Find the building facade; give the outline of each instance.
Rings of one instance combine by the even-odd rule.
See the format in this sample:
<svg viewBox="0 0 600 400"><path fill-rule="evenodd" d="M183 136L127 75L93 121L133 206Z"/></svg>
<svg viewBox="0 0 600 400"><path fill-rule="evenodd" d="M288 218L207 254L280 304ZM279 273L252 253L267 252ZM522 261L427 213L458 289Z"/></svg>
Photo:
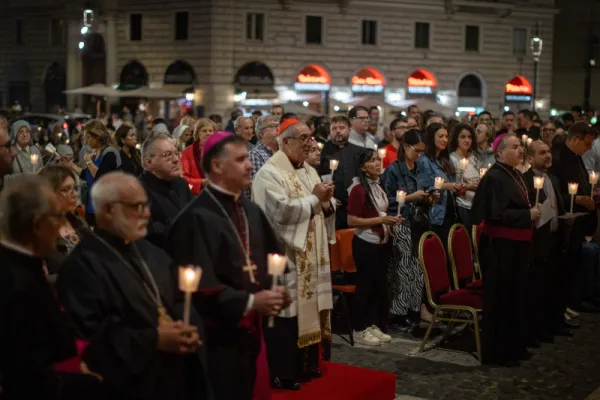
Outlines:
<svg viewBox="0 0 600 400"><path fill-rule="evenodd" d="M555 46L553 66L553 85L552 98L554 107L561 110L569 110L574 104L588 108L597 109L600 105L600 5L596 0L556 0L561 12L555 18ZM586 107L586 97L589 98L589 107ZM590 94L586 96L586 85Z"/></svg>
<svg viewBox="0 0 600 400"><path fill-rule="evenodd" d="M537 108L543 112L551 107L554 0L532 0L483 2L478 0L380 0L376 1L354 0L261 0L249 3L241 0L170 0L108 0L92 2L57 0L49 8L43 0L5 0L1 17L0 30L7 39L0 62L0 98L7 107L16 101L31 105L36 112L49 109L53 102L61 100L59 87L74 88L102 82L125 89L144 85L194 93L193 101L200 113L222 113L238 105L258 107L280 102L298 102L322 112L347 104L356 104L366 98L384 106L401 107L416 99L429 102L447 110L473 110L488 109L497 115L506 107L521 108L531 100L534 70L529 41L537 25L544 43L537 76ZM95 21L88 33L81 35L82 13L85 6L94 9ZM79 106L80 98L68 95L69 107Z"/></svg>

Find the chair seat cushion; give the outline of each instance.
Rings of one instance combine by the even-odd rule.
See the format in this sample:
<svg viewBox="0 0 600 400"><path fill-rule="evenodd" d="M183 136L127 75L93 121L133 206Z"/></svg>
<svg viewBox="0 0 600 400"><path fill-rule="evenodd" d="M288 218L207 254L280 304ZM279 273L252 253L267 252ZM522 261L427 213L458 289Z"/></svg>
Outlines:
<svg viewBox="0 0 600 400"><path fill-rule="evenodd" d="M331 289L346 293L354 293L356 289L356 286L354 285L333 285Z"/></svg>
<svg viewBox="0 0 600 400"><path fill-rule="evenodd" d="M479 279L471 282L466 285L466 288L470 290L483 290L483 284L482 280Z"/></svg>
<svg viewBox="0 0 600 400"><path fill-rule="evenodd" d="M448 306L453 305L467 306L478 309L482 309L483 305L483 299L480 293L471 290L465 289L460 289L451 291L440 296L439 300L439 304Z"/></svg>

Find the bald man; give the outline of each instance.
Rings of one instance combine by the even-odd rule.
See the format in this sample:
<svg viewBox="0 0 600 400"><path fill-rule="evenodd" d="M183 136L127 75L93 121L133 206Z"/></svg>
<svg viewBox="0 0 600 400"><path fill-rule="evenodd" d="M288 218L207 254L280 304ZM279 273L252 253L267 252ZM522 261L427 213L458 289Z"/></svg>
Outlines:
<svg viewBox="0 0 600 400"><path fill-rule="evenodd" d="M530 331L530 345L538 341L548 343L553 341L553 334L569 334L562 326L563 316L566 304L561 305L560 298L557 294L566 289L562 289L562 284L565 280L563 271L558 269L558 261L564 244L565 220L557 218L565 213L565 207L559 191L559 179L548 171L552 165L552 157L551 150L547 144L541 141L534 141L527 149L527 157L531 167L524 175L531 197L531 203L535 204L536 192L534 185L534 178L543 178L543 187L539 192L539 200L537 204L541 211L540 219L536 223L536 230L534 238L534 258L530 268L529 285Z"/></svg>
<svg viewBox="0 0 600 400"><path fill-rule="evenodd" d="M170 278L171 259L161 250L143 239L146 235L150 212L146 192L135 177L121 172L114 172L102 176L91 189L91 200L96 211L97 229L82 240L65 261L57 281L59 296L74 324L79 337L90 342L84 353L83 359L89 370L103 377L104 382L117 398L154 399L207 399L207 390L198 343L198 330L196 326L184 325L180 320L174 292L176 285Z"/></svg>

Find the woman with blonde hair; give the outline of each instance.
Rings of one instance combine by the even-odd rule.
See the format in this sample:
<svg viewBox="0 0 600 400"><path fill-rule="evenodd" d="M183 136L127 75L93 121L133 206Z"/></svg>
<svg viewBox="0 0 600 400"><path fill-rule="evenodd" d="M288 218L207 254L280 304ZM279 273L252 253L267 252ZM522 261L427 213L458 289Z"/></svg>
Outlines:
<svg viewBox="0 0 600 400"><path fill-rule="evenodd" d="M191 187L193 194L198 195L205 180L205 176L201 166L202 165L201 160L202 148L204 143L208 137L215 133L215 126L214 122L206 118L201 118L196 122L193 133L194 143L183 150L181 161L183 176Z"/></svg>
<svg viewBox="0 0 600 400"><path fill-rule="evenodd" d="M83 130L87 145L92 149L92 152L85 155L84 160L85 165L80 178L86 182L86 194L89 193L95 181L105 174L112 171L119 169L121 165L121 158L118 150L113 145L111 136L105 125L99 119L92 119L85 124ZM95 226L95 214L90 197L86 195L84 199L86 210L86 220L91 227Z"/></svg>

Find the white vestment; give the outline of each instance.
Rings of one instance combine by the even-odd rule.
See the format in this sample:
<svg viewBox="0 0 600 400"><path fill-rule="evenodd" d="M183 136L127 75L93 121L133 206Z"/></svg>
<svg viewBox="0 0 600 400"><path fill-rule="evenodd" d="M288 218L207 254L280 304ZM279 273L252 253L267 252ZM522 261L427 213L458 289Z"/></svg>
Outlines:
<svg viewBox="0 0 600 400"><path fill-rule="evenodd" d="M272 224L284 251L289 260L289 271L281 278L291 294L292 304L279 315L288 318L298 317L298 346L304 347L320 342L323 337L329 338L331 334L329 316L329 312L333 307L328 243L335 243L335 214L325 217L321 206L312 194L314 186L321 181L315 169L304 163L303 168L295 169L284 152L280 151L273 155L255 176L252 185L252 199L261 207Z"/></svg>

